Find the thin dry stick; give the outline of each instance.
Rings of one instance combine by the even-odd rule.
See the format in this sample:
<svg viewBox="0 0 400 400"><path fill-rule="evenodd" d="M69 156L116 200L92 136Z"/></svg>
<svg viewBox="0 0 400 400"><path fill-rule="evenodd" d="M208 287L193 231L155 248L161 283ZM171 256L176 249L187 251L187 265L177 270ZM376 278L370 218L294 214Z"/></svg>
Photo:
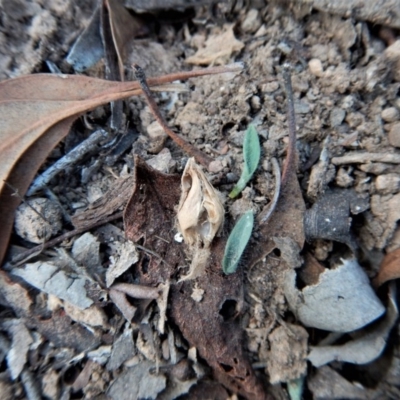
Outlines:
<svg viewBox="0 0 400 400"><path fill-rule="evenodd" d="M31 209L48 225L50 225L49 221L37 210L22 196L19 194L18 189L6 181L3 181L5 185L12 189L14 192L12 196L16 196L17 197Z"/></svg>
<svg viewBox="0 0 400 400"><path fill-rule="evenodd" d="M33 254L38 254L44 250L50 247L57 245L65 240L77 235L85 232L91 229L102 225L112 221L123 217L123 212L119 212L108 217L94 223L86 225L63 234L40 245L34 247L18 255L11 260L11 264L17 263L27 258Z"/></svg>
<svg viewBox="0 0 400 400"><path fill-rule="evenodd" d="M166 122L161 114L155 101L148 86L145 74L142 68L136 64L133 64L132 66L135 72L135 76L141 87L144 95L148 104L150 109L158 122L162 127L167 134L186 152L190 155L194 157L201 164L207 169L213 160L202 152L189 143L181 137L175 133L168 127Z"/></svg>
<svg viewBox="0 0 400 400"><path fill-rule="evenodd" d="M54 246L72 237L85 232L89 230L105 224L112 221L123 217L123 212L119 212L108 217L94 223L90 223L86 225L65 233L53 239L32 248L23 252L16 256L10 261L13 266L17 266L24 262L32 256L36 256L46 249ZM139 249L149 254L154 256L159 259L163 263L169 266L169 264L158 254L145 247L135 243L135 246Z"/></svg>
<svg viewBox="0 0 400 400"><path fill-rule="evenodd" d="M287 64L285 64L282 71L287 99L287 113L289 136L289 140L285 162L283 168L281 183L282 188L286 185L290 171L295 168L295 164L296 138L296 128L295 115L293 94L290 71L290 66Z"/></svg>

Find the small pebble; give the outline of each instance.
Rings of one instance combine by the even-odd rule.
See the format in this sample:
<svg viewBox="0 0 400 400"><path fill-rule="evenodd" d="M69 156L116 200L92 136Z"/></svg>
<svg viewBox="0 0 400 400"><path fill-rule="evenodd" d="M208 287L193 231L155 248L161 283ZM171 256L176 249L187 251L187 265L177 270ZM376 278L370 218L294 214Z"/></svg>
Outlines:
<svg viewBox="0 0 400 400"><path fill-rule="evenodd" d="M22 203L17 210L15 216L15 230L20 237L30 242L38 244L42 243L48 240L62 228L62 215L60 207L57 204L46 198L38 198L29 200L29 205L26 203ZM37 212L32 209L33 207Z"/></svg>
<svg viewBox="0 0 400 400"><path fill-rule="evenodd" d="M400 187L400 178L398 174L390 173L391 174L386 174L378 176L375 180L375 186L378 192L382 193L383 194L395 193L399 191Z"/></svg>
<svg viewBox="0 0 400 400"><path fill-rule="evenodd" d="M381 114L382 119L386 122L392 122L397 121L399 117L399 113L397 109L395 107L391 107L383 110Z"/></svg>
<svg viewBox="0 0 400 400"><path fill-rule="evenodd" d="M389 142L392 146L400 148L400 123L397 123L393 125L388 135L388 138Z"/></svg>
<svg viewBox="0 0 400 400"><path fill-rule="evenodd" d="M241 25L243 31L247 33L253 33L255 32L260 28L261 24L261 19L260 19L258 10L254 9L250 9L247 14Z"/></svg>
<svg viewBox="0 0 400 400"><path fill-rule="evenodd" d="M259 96L252 96L251 100L250 101L252 108L257 111L258 110L260 110L261 106L261 101Z"/></svg>
<svg viewBox="0 0 400 400"><path fill-rule="evenodd" d="M331 127L336 127L341 125L346 115L346 113L343 109L335 107L335 108L332 109L330 116L330 123Z"/></svg>
<svg viewBox="0 0 400 400"><path fill-rule="evenodd" d="M323 76L323 67L321 61L318 59L311 59L308 64L309 66L310 71L314 76L321 77Z"/></svg>

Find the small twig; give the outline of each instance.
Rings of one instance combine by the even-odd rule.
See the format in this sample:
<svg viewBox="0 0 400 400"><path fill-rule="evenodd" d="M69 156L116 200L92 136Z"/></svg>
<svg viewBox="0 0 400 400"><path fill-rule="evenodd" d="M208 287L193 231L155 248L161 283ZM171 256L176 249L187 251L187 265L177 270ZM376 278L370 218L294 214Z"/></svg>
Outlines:
<svg viewBox="0 0 400 400"><path fill-rule="evenodd" d="M153 97L150 89L147 83L146 77L144 72L142 68L136 64L133 64L132 66L135 72L135 76L141 87L144 95L149 107L157 121L168 135L173 140L186 152L190 155L194 157L201 164L207 169L213 160L181 137L172 131L167 125L165 120L161 114L159 109Z"/></svg>
<svg viewBox="0 0 400 400"><path fill-rule="evenodd" d="M49 221L37 210L22 196L19 193L18 189L6 181L3 181L6 186L7 186L14 191L13 196L15 196L17 197L31 209L48 225L50 225Z"/></svg>
<svg viewBox="0 0 400 400"><path fill-rule="evenodd" d="M56 162L49 168L34 180L27 193L28 197L34 194L38 191L43 188L58 174L66 169L70 167L82 158L89 152L93 150L93 147L97 145L100 141L107 137L108 133L104 129L99 129L91 134L89 137L77 146L71 151Z"/></svg>
<svg viewBox="0 0 400 400"><path fill-rule="evenodd" d="M119 212L101 220L81 227L65 233L40 245L34 247L18 255L11 260L11 264L17 263L23 260L28 257L32 254L39 253L44 250L50 247L57 245L65 240L94 228L95 228L109 222L123 217L123 212Z"/></svg>
<svg viewBox="0 0 400 400"><path fill-rule="evenodd" d="M286 185L289 175L290 171L295 168L295 161L296 139L296 127L295 114L293 93L291 79L290 70L290 66L287 64L285 64L282 70L286 94L287 100L287 115L289 135L289 140L285 162L283 168L281 183L282 188Z"/></svg>
<svg viewBox="0 0 400 400"><path fill-rule="evenodd" d="M400 164L400 154L392 153L394 154L386 153L380 153L358 152L352 152L340 157L333 157L331 161L334 165L357 164L367 164L373 162L389 163L396 164Z"/></svg>

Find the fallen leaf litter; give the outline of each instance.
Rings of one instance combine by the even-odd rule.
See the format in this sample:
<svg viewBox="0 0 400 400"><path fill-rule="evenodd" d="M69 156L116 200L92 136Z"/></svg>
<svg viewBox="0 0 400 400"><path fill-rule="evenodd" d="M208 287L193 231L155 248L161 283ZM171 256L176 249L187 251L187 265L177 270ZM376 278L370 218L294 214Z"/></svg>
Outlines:
<svg viewBox="0 0 400 400"><path fill-rule="evenodd" d="M70 212L90 202L90 208L71 217L76 231L37 247L32 260L15 267L6 264L0 280L0 303L11 311L1 324L0 356L5 357L13 384L6 376L0 383L2 392L15 395L24 391L31 397L69 395L72 391L90 399L103 393L115 399L153 398L172 399L185 394L191 398L207 393L221 399L238 392L251 399L286 396L284 382L291 396L300 395L304 382L315 398L376 398L398 389L383 378L372 387L361 376L351 379L345 371L361 371L359 364L371 374L373 363L385 362L389 377L395 382L398 349L387 340L398 315L393 285L383 283L397 278L399 161L397 83L398 41L382 28L382 39L378 39L364 20L396 26L396 13L384 20L376 13L358 12L351 19L340 5L329 6L332 14L309 11L326 9L322 1L293 3L290 12L273 3L248 9L220 4L220 12L237 17L235 24L182 25L179 45L186 62L198 65L225 64L236 58L247 62L245 73L193 79L190 91L161 95L154 101L161 104L162 126L176 126L194 148L206 154L203 164L210 172L204 173L152 125L152 115L139 97L111 109L111 128L122 129L125 110L142 132L149 132L149 136L130 134L123 162L115 151L108 171L93 159L84 162L89 178L87 188L79 189L79 177L65 181L71 193L63 192L62 178L53 178L50 184L54 199ZM40 128L50 129L13 168L14 178L2 192L3 197L13 193L12 186L23 194L49 151L69 130L77 110ZM253 178L236 201L225 198L241 173L243 132L253 122L262 144L262 158ZM252 237L233 274L224 276L221 266L228 236L239 216L250 210L256 217ZM114 13L130 18L117 2L108 0L108 14L93 16L92 25L110 23L111 36L96 37L117 54L107 65L119 71L119 80L132 80L133 72L124 77L123 58L133 59L128 46L123 49ZM163 43L136 41L135 48L147 55L134 61L153 73L158 57L165 57L171 73L178 64L172 28L162 28ZM285 119L285 86L289 85L280 58L290 61L295 71L293 78L294 101ZM181 176L186 164L196 171L189 180L206 191L181 197ZM119 84L82 77L68 77L82 84L104 85L103 89L138 86L129 82ZM190 198L195 202L183 209L193 222L184 228L177 220L177 206ZM6 200L3 229L9 230L9 219L19 199ZM341 301L348 314L327 318L329 309L340 311ZM48 90L67 79L49 76ZM369 281L381 268L374 282L382 287L376 296ZM36 242L48 240L41 221ZM123 208L126 239L117 222ZM22 91L18 102L39 100ZM71 241L38 255L63 239ZM300 139L295 149L293 137L297 126ZM323 286L329 278L340 282ZM135 391L124 389L136 381ZM206 9L198 9L199 16L207 15ZM21 251L12 245L11 255ZM183 242L175 239L181 230ZM212 187L215 181L222 196ZM307 369L307 359L315 367Z"/></svg>

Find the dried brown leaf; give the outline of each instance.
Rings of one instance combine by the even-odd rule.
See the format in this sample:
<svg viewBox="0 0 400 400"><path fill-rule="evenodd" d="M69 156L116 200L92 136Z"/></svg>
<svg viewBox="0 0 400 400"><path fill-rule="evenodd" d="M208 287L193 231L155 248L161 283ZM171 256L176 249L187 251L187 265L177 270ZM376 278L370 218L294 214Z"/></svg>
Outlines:
<svg viewBox="0 0 400 400"><path fill-rule="evenodd" d="M143 28L142 22L131 14L128 11L124 6L124 2L120 0L106 0L105 4L108 9L110 27L111 29L112 37L115 48L117 54L120 78L123 82L124 78L124 62L126 50L131 41Z"/></svg>
<svg viewBox="0 0 400 400"><path fill-rule="evenodd" d="M181 331L187 341L198 349L199 353L211 366L217 379L231 390L253 399L262 399L266 397L263 388L257 380L242 348L243 334L239 319L242 308L242 274L223 275L221 266L226 240L221 238L214 238L210 248L210 253L205 274L193 280L170 285L170 316ZM133 272L135 277L140 283L156 287L159 283L176 282L181 272L179 266L187 265L186 255L191 253L185 245L174 241L176 216L175 209L180 197L180 177L175 175L166 175L149 167L143 160L135 158L134 190L125 212L125 228L127 237L132 241L144 240L144 246L161 256L164 263L157 257L147 254L142 255ZM192 295L195 287L205 291L200 302L193 300Z"/></svg>
<svg viewBox="0 0 400 400"><path fill-rule="evenodd" d="M0 118L2 122L2 129L0 133L0 153L1 157L0 170L0 207L2 211L0 215L0 262L3 259L12 227L14 212L20 201L15 197L13 192L5 183L12 184L18 191L20 195L24 195L34 175L49 153L68 132L72 123L79 115L100 105L139 94L141 90L137 82L113 82L82 76L38 74L20 77L6 81L0 82ZM147 80L150 86L154 86L180 79L212 73L218 73L241 69L237 64L234 68L226 67L193 72L172 74Z"/></svg>
<svg viewBox="0 0 400 400"><path fill-rule="evenodd" d="M175 267L185 264L183 249L174 239L175 208L179 201L180 176L176 175L170 175L164 174L150 167L139 157L135 157L135 162L133 192L124 213L124 224L127 238L135 242L143 241L143 246L149 249L159 257L149 253L142 254L135 266L137 272L140 277L140 283L156 286L160 283L166 283L174 272Z"/></svg>
<svg viewBox="0 0 400 400"><path fill-rule="evenodd" d="M400 278L400 249L398 249L386 255L382 261L378 274L375 278L373 282L375 286L379 287L384 283L391 280Z"/></svg>

